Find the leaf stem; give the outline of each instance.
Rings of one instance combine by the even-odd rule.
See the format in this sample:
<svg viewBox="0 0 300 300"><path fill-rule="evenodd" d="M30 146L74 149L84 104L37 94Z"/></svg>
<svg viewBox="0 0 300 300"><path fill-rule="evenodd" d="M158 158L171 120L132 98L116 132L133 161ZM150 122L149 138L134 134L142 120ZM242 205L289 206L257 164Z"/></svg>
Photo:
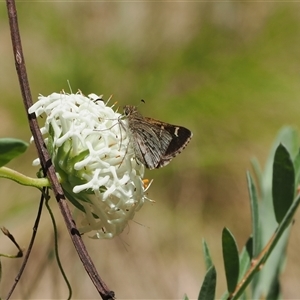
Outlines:
<svg viewBox="0 0 300 300"><path fill-rule="evenodd" d="M46 178L34 178L26 176L25 175L14 170L6 167L1 167L0 170L0 178L6 178L14 181L22 185L35 187L39 189L41 189L44 187L50 187L50 183L48 179Z"/></svg>

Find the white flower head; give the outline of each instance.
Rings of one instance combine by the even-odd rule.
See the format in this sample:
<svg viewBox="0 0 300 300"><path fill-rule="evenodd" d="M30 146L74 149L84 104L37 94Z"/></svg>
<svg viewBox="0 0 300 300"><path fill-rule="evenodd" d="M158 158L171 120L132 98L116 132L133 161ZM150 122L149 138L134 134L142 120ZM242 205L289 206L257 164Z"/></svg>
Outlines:
<svg viewBox="0 0 300 300"><path fill-rule="evenodd" d="M92 94L87 97L78 92L77 94L54 93L46 97L40 95L37 102L29 109L29 113L35 113L37 117L46 114L45 126L41 128L41 132L46 135L45 141L53 163L62 180L61 184L67 197L75 207L73 215L81 233L95 231L93 238L113 238L124 230L129 220L133 218L136 211L140 209L146 199L144 183L142 179L144 174L144 166L136 162L126 129L126 120L120 120L121 115L105 104L99 96ZM36 159L35 163L40 162Z"/></svg>

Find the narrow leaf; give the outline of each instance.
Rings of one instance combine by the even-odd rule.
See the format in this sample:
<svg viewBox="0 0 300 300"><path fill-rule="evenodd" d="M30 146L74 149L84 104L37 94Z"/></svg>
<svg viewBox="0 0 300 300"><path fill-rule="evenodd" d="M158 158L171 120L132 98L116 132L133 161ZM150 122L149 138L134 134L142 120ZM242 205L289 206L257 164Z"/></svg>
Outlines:
<svg viewBox="0 0 300 300"><path fill-rule="evenodd" d="M28 144L21 140L10 138L0 138L0 167L4 166L5 165L14 158L19 155L25 152L28 146Z"/></svg>
<svg viewBox="0 0 300 300"><path fill-rule="evenodd" d="M198 300L214 300L215 298L216 282L217 276L216 271L214 266L211 266L208 270L205 276L198 298Z"/></svg>
<svg viewBox="0 0 300 300"><path fill-rule="evenodd" d="M250 264L252 257L252 237L250 237L243 248L241 253L239 257L240 261L239 282L244 277L250 266ZM222 295L221 300L227 300L229 296L229 294L230 293L226 292ZM247 296L245 291L240 297L240 300L247 299Z"/></svg>
<svg viewBox="0 0 300 300"><path fill-rule="evenodd" d="M289 209L293 201L295 190L295 173L293 163L287 150L281 143L277 148L275 154L273 166L273 178L272 187L273 203L276 220L279 224L280 223Z"/></svg>
<svg viewBox="0 0 300 300"><path fill-rule="evenodd" d="M222 239L223 257L226 277L227 283L228 292L231 293L234 291L236 286L238 282L239 274L239 258L238 249L234 238L230 231L226 228L224 228L222 234Z"/></svg>
<svg viewBox="0 0 300 300"><path fill-rule="evenodd" d="M258 185L258 190L262 191L263 189L263 173L260 165L257 159L255 157L251 159L251 163L255 178Z"/></svg>
<svg viewBox="0 0 300 300"><path fill-rule="evenodd" d="M270 287L268 293L266 297L266 300L279 300L280 298L280 285L279 278L280 272L276 272L276 275L275 273Z"/></svg>
<svg viewBox="0 0 300 300"><path fill-rule="evenodd" d="M295 183L298 184L300 183L300 150L299 150L294 160L295 177Z"/></svg>
<svg viewBox="0 0 300 300"><path fill-rule="evenodd" d="M256 188L250 173L248 171L247 174L247 178L248 188L250 200L251 213L252 225L252 245L253 249L252 250L252 254L255 258L256 257L260 251L260 242L259 221L259 212L257 195Z"/></svg>
<svg viewBox="0 0 300 300"><path fill-rule="evenodd" d="M240 257L240 267L239 280L244 276L248 269L249 268L252 257L252 237L250 237L243 248L241 253L239 257Z"/></svg>
<svg viewBox="0 0 300 300"><path fill-rule="evenodd" d="M206 269L207 270L213 265L211 256L209 250L208 246L205 240L203 238L202 243L202 245L204 256L205 261Z"/></svg>

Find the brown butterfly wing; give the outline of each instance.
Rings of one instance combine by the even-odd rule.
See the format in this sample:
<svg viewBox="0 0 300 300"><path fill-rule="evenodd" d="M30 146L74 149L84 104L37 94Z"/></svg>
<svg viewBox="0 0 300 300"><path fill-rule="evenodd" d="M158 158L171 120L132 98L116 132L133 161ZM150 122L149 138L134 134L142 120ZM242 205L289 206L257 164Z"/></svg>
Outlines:
<svg viewBox="0 0 300 300"><path fill-rule="evenodd" d="M166 150L161 157L160 161L159 162L156 167L157 168L162 167L166 165L175 157L182 152L182 151L187 145L191 139L192 137L192 132L186 128L184 127L163 122L150 118L145 117L144 119L149 123L153 125L159 126L164 132L168 132L170 134L171 138L171 139Z"/></svg>
<svg viewBox="0 0 300 300"><path fill-rule="evenodd" d="M124 107L124 112L127 117L129 130L131 135L132 145L133 146L136 158L148 168L151 169L162 167L166 165L186 147L192 136L191 131L184 127L163 122L150 118L144 117L140 114L135 106L128 105Z"/></svg>
<svg viewBox="0 0 300 300"><path fill-rule="evenodd" d="M129 123L129 129L131 133L132 142L136 158L148 168L151 169L158 168L161 161L161 157L166 153L172 139L171 135L168 131L162 130L160 126L154 124L150 126L148 122L143 119L137 120L131 120Z"/></svg>

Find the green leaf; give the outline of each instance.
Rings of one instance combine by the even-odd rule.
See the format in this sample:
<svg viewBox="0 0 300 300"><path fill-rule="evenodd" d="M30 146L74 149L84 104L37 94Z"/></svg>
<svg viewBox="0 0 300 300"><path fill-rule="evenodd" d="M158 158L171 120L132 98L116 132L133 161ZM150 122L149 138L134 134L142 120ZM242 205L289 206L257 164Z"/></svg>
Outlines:
<svg viewBox="0 0 300 300"><path fill-rule="evenodd" d="M279 132L272 146L269 154L262 174L261 181L257 180L257 174L255 177L257 183L256 186L258 192L259 198L260 230L261 241L260 242L261 245L267 245L274 233L278 224L274 210L272 191L273 171L274 158L279 144L282 143L289 153L293 161L296 159L299 149L298 132L292 128L284 127ZM256 273L251 282L252 298L255 299L259 299L266 296L269 290L272 280L274 272L278 264L282 264L282 260L284 253L282 252L288 240L288 230L286 230L273 250L268 260L260 271Z"/></svg>
<svg viewBox="0 0 300 300"><path fill-rule="evenodd" d="M252 242L252 237L250 237L247 241L245 246L244 246L240 255L240 267L239 280L245 275L250 265L250 264L252 257L252 247L253 249Z"/></svg>
<svg viewBox="0 0 300 300"><path fill-rule="evenodd" d="M249 238L246 243L242 250L242 251L239 257L240 262L239 281L244 277L250 266L252 257L252 247L253 249L252 242L252 237L249 237ZM226 292L222 295L221 299L223 300L227 300L229 296L229 294L230 293ZM249 299L249 297L247 298L246 292L245 292L241 294L240 299L240 300L245 299ZM243 289L243 292L246 288L246 285Z"/></svg>
<svg viewBox="0 0 300 300"><path fill-rule="evenodd" d="M216 271L214 266L211 266L208 270L205 276L198 298L198 300L214 300L215 298L216 282L217 276Z"/></svg>
<svg viewBox="0 0 300 300"><path fill-rule="evenodd" d="M189 300L188 296L185 294L183 298L183 300Z"/></svg>
<svg viewBox="0 0 300 300"><path fill-rule="evenodd" d="M300 150L299 150L294 160L294 163L295 175L296 173L295 178L295 182L297 186L300 182Z"/></svg>
<svg viewBox="0 0 300 300"><path fill-rule="evenodd" d="M279 271L274 274L274 275L270 288L266 297L266 300L279 300L280 298L280 286L279 277L280 273Z"/></svg>
<svg viewBox="0 0 300 300"><path fill-rule="evenodd" d="M263 173L260 165L257 159L255 157L251 159L252 170L253 168L255 178L258 185L258 187L257 187L259 191L263 191Z"/></svg>
<svg viewBox="0 0 300 300"><path fill-rule="evenodd" d="M252 224L252 245L253 247L252 252L252 256L256 257L259 254L260 250L260 242L261 238L259 230L259 211L257 195L256 188L250 173L248 171L247 174L247 178L248 188L250 199L251 214Z"/></svg>
<svg viewBox="0 0 300 300"><path fill-rule="evenodd" d="M287 228L292 222L293 221L293 217L300 203L300 195L298 195L281 222L276 230L274 238L270 246L269 250L266 255L265 260L267 259L269 255L270 255L277 244L279 240L282 236L284 232ZM285 258L284 252L287 251L284 249L286 248L282 249L281 256L282 259L286 259Z"/></svg>
<svg viewBox="0 0 300 300"><path fill-rule="evenodd" d="M234 238L230 231L226 228L224 228L222 234L222 239L223 257L226 277L227 283L228 292L231 293L234 291L238 282L239 274L239 258L238 249Z"/></svg>
<svg viewBox="0 0 300 300"><path fill-rule="evenodd" d="M281 143L277 148L275 154L273 166L273 174L272 189L273 203L276 220L279 224L280 223L289 209L293 201L294 196L295 192L295 173L293 163L287 150Z"/></svg>
<svg viewBox="0 0 300 300"><path fill-rule="evenodd" d="M0 138L0 167L1 167L5 165L14 158L19 155L25 152L28 147L28 143L26 143L23 141L18 139L8 138Z"/></svg>
<svg viewBox="0 0 300 300"><path fill-rule="evenodd" d="M207 270L213 265L211 256L209 250L209 249L205 240L203 238L202 243L202 244L204 256L205 261L206 269Z"/></svg>

